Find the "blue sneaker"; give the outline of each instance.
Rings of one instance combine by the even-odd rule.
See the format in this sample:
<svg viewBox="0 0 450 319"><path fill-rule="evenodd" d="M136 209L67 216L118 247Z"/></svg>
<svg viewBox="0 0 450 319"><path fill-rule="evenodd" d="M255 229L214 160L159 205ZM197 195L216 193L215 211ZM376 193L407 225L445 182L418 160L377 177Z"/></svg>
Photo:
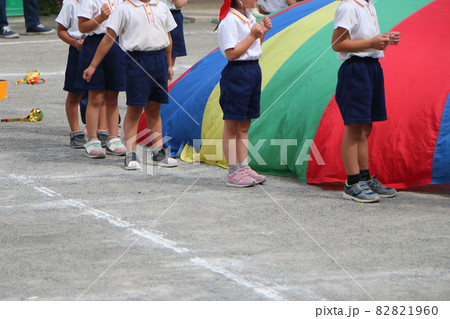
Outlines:
<svg viewBox="0 0 450 319"><path fill-rule="evenodd" d="M84 133L81 131L77 131L79 132L71 133L70 134L70 144L72 148L78 149L82 149L86 143L86 141Z"/></svg>
<svg viewBox="0 0 450 319"><path fill-rule="evenodd" d="M397 193L395 189L384 186L381 182L377 180L375 174L372 178L367 181L368 186L371 188L373 192L377 193L380 197L387 198L395 197Z"/></svg>
<svg viewBox="0 0 450 319"><path fill-rule="evenodd" d="M38 24L37 26L29 27L26 28L26 34L29 35L43 35L52 34L56 32L55 29L47 28L42 25L43 24Z"/></svg>
<svg viewBox="0 0 450 319"><path fill-rule="evenodd" d="M348 185L346 180L344 187L344 192L343 197L344 199L353 200L357 202L366 203L371 203L380 201L380 196L371 190L366 181L361 181L357 183L352 185Z"/></svg>
<svg viewBox="0 0 450 319"><path fill-rule="evenodd" d="M0 38L10 38L10 39L14 38L18 38L20 37L19 34L18 34L10 29L8 26L4 26L0 28Z"/></svg>

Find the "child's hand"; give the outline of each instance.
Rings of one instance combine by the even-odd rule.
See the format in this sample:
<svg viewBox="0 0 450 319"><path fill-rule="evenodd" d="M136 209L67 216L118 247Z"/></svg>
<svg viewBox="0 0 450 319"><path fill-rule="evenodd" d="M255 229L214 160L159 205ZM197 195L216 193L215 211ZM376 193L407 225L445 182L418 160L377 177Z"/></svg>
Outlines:
<svg viewBox="0 0 450 319"><path fill-rule="evenodd" d="M106 3L102 5L101 10L101 15L103 19L103 20L107 20L108 18L111 14L112 13L110 8L108 4L106 4Z"/></svg>
<svg viewBox="0 0 450 319"><path fill-rule="evenodd" d="M260 25L262 24L257 23L256 25L255 23L251 29L251 35L255 37L257 39L264 35L264 31L262 26Z"/></svg>
<svg viewBox="0 0 450 319"><path fill-rule="evenodd" d="M84 39L80 39L76 41L75 46L78 51L81 51L83 45Z"/></svg>
<svg viewBox="0 0 450 319"><path fill-rule="evenodd" d="M96 69L95 67L94 69L94 67L90 65L87 69L84 70L83 75L83 79L87 81L88 82L90 82L91 78L94 73Z"/></svg>
<svg viewBox="0 0 450 319"><path fill-rule="evenodd" d="M259 23L263 28L263 30L264 34L272 28L272 24L270 18L269 18L266 16L264 16Z"/></svg>
<svg viewBox="0 0 450 319"><path fill-rule="evenodd" d="M400 36L400 32L392 31L388 32L385 34L390 37L389 45L398 45Z"/></svg>
<svg viewBox="0 0 450 319"><path fill-rule="evenodd" d="M386 50L387 47L390 41L390 37L388 35L384 34L381 34L376 36L371 39L373 48L379 50Z"/></svg>
<svg viewBox="0 0 450 319"><path fill-rule="evenodd" d="M168 72L168 80L170 83L173 79L174 75L173 68L170 66L169 65Z"/></svg>

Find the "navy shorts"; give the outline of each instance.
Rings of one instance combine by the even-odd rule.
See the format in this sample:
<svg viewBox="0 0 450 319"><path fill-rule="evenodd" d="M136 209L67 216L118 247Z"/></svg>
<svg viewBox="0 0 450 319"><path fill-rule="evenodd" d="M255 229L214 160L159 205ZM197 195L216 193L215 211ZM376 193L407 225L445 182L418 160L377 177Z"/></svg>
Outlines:
<svg viewBox="0 0 450 319"><path fill-rule="evenodd" d="M257 59L253 61L230 61L223 70L221 74L220 85L220 97L219 102L223 112L223 119L239 121L245 121L249 119L259 118L260 112L261 81L262 79L261 70Z"/></svg>
<svg viewBox="0 0 450 319"><path fill-rule="evenodd" d="M84 90L75 87L76 82L78 78L83 76L79 70L78 65L80 53L74 46L70 46L65 74L65 80L63 90L73 93L80 94L84 92Z"/></svg>
<svg viewBox="0 0 450 319"><path fill-rule="evenodd" d="M168 94L168 63L165 49L154 51L136 51L128 52L126 60L126 94L127 98L126 105L136 107L146 107L149 100L163 104L169 103Z"/></svg>
<svg viewBox="0 0 450 319"><path fill-rule="evenodd" d="M387 120L385 100L384 81L383 71L378 59L367 57L363 58L354 56L342 63L338 73L338 81L336 91L336 101L339 107L345 125L354 123L362 124L366 124L378 121L383 121Z"/></svg>
<svg viewBox="0 0 450 319"><path fill-rule="evenodd" d="M177 27L170 32L171 33L172 41L172 58L183 56L187 55L184 35L183 26L183 15L180 9L172 9L171 12L176 23L177 23Z"/></svg>
<svg viewBox="0 0 450 319"><path fill-rule="evenodd" d="M85 69L89 66L102 39L104 34L100 35L90 35L85 38L80 56L78 68L81 75L77 80L76 87L82 89L89 91L103 91L107 90L112 91L125 91L125 52L121 49L117 43L113 45L102 61L98 66L91 78L90 83L81 78Z"/></svg>

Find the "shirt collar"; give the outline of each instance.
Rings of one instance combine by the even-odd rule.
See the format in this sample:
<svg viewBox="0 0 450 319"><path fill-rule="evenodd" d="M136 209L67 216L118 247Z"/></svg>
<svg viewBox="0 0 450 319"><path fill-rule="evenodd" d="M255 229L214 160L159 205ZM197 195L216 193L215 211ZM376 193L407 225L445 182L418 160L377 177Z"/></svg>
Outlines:
<svg viewBox="0 0 450 319"><path fill-rule="evenodd" d="M142 6L146 4L157 4L160 2L157 0L151 0L147 3L144 3L138 0L128 0L128 2L129 2L135 6L136 7Z"/></svg>
<svg viewBox="0 0 450 319"><path fill-rule="evenodd" d="M368 4L370 4L374 1L373 0L369 0L369 2L367 2L364 0L352 0L354 1L359 5L362 7L363 7Z"/></svg>
<svg viewBox="0 0 450 319"><path fill-rule="evenodd" d="M233 8L230 8L230 12L231 12L235 15L241 20L246 23L249 21L249 18L243 15L240 12Z"/></svg>

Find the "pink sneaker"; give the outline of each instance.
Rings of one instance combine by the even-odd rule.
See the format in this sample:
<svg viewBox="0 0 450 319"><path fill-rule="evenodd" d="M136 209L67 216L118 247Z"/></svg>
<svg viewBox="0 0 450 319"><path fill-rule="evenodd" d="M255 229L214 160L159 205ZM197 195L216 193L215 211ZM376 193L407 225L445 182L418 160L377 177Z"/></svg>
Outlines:
<svg viewBox="0 0 450 319"><path fill-rule="evenodd" d="M248 175L245 168L240 168L230 175L227 176L227 181L226 185L232 187L247 187L254 186L255 184L255 180Z"/></svg>
<svg viewBox="0 0 450 319"><path fill-rule="evenodd" d="M117 137L112 139L107 142L106 151L107 154L119 156L125 156L126 154L126 149L122 142L121 142L120 138Z"/></svg>
<svg viewBox="0 0 450 319"><path fill-rule="evenodd" d="M265 182L266 181L266 177L257 173L253 170L252 170L250 166L247 166L245 169L247 173L251 178L255 180L256 184L261 184Z"/></svg>
<svg viewBox="0 0 450 319"><path fill-rule="evenodd" d="M86 152L85 154L90 158L104 158L107 156L106 155L101 146L101 144L99 140L90 140L84 145Z"/></svg>

